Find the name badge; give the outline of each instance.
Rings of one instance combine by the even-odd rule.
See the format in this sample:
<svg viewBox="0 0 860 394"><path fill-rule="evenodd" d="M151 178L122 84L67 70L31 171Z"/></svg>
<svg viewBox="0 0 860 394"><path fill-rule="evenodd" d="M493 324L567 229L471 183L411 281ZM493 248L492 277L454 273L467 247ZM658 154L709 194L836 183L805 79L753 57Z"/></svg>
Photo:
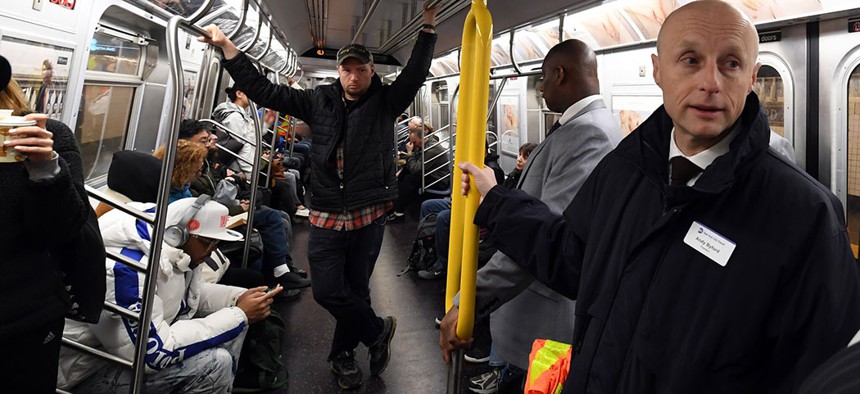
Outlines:
<svg viewBox="0 0 860 394"><path fill-rule="evenodd" d="M705 256L722 266L726 265L736 246L736 244L715 231L694 220L683 241L691 247Z"/></svg>

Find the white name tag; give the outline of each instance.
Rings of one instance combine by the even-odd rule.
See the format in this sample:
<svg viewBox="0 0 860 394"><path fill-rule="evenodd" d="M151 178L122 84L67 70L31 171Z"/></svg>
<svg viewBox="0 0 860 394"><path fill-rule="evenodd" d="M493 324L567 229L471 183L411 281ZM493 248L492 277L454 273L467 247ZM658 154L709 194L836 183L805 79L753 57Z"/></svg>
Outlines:
<svg viewBox="0 0 860 394"><path fill-rule="evenodd" d="M736 246L735 243L709 228L694 220L684 239L685 243L705 256L722 266L726 265Z"/></svg>

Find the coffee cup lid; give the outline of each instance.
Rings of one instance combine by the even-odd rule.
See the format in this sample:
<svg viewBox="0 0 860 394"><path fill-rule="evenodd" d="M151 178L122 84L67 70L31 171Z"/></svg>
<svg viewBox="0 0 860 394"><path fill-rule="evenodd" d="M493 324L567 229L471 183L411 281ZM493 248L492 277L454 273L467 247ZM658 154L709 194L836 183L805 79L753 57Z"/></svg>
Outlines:
<svg viewBox="0 0 860 394"><path fill-rule="evenodd" d="M0 126L10 127L31 126L36 124L36 120L27 120L23 117L19 116L11 116L6 118L0 119Z"/></svg>

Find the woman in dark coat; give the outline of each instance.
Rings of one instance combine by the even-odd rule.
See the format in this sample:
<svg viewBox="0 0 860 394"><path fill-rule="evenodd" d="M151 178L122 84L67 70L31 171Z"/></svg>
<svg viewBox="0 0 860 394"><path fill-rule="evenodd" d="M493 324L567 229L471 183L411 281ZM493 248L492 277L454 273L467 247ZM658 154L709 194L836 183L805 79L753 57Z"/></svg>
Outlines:
<svg viewBox="0 0 860 394"><path fill-rule="evenodd" d="M63 124L49 119L43 114L28 114L30 110L17 83L11 79L11 69L7 60L0 55L0 108L13 110L13 115L26 115L26 120L36 120L36 125L14 128L16 138L6 142L6 148L24 156L22 161L0 164L0 281L0 345L7 356L0 358L0 370L4 371L3 387L10 392L54 393L56 383L58 354L64 326L64 316L70 312L72 305L64 281L64 277L57 249L67 245L78 237L87 220L90 209L83 185L80 155L71 130Z"/></svg>

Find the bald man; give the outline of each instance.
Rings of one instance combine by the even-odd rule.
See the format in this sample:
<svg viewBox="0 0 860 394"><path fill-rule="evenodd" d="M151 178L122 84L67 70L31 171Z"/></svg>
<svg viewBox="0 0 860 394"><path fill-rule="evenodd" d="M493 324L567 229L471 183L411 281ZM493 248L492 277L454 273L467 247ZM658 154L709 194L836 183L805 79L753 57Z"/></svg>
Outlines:
<svg viewBox="0 0 860 394"><path fill-rule="evenodd" d="M541 67L542 77L541 89L547 107L554 112L563 113L561 119L549 128L546 139L531 152L517 188L544 202L553 213L560 214L577 193L585 180L601 159L615 147L621 139L619 124L606 107L600 94L595 53L582 41L571 39L563 42L550 49ZM535 339L551 339L562 342L568 341L573 333L573 318L575 302L549 289L513 262L504 254L499 252L478 272L477 281L476 308L479 320L489 318L493 342L500 360L490 360L493 365L503 361L521 370L528 370L529 351ZM456 341L455 330L459 304L455 299L455 306L446 315L441 324L440 343L445 358L454 346L463 346L464 342ZM497 379L499 374L485 374L486 379Z"/></svg>
<svg viewBox="0 0 860 394"><path fill-rule="evenodd" d="M572 363L563 393L748 393L795 391L811 370L840 348L844 348L860 326L860 273L851 252L842 207L830 191L768 148L769 125L753 89L757 68L757 32L748 19L733 7L721 1L703 0L687 4L671 14L662 27L653 61L655 80L663 92L664 104L599 164L561 216L524 192L494 187L492 177L471 164L460 165L475 176L473 186L484 196L474 222L492 229L492 239L497 248L557 292L577 301Z"/></svg>

